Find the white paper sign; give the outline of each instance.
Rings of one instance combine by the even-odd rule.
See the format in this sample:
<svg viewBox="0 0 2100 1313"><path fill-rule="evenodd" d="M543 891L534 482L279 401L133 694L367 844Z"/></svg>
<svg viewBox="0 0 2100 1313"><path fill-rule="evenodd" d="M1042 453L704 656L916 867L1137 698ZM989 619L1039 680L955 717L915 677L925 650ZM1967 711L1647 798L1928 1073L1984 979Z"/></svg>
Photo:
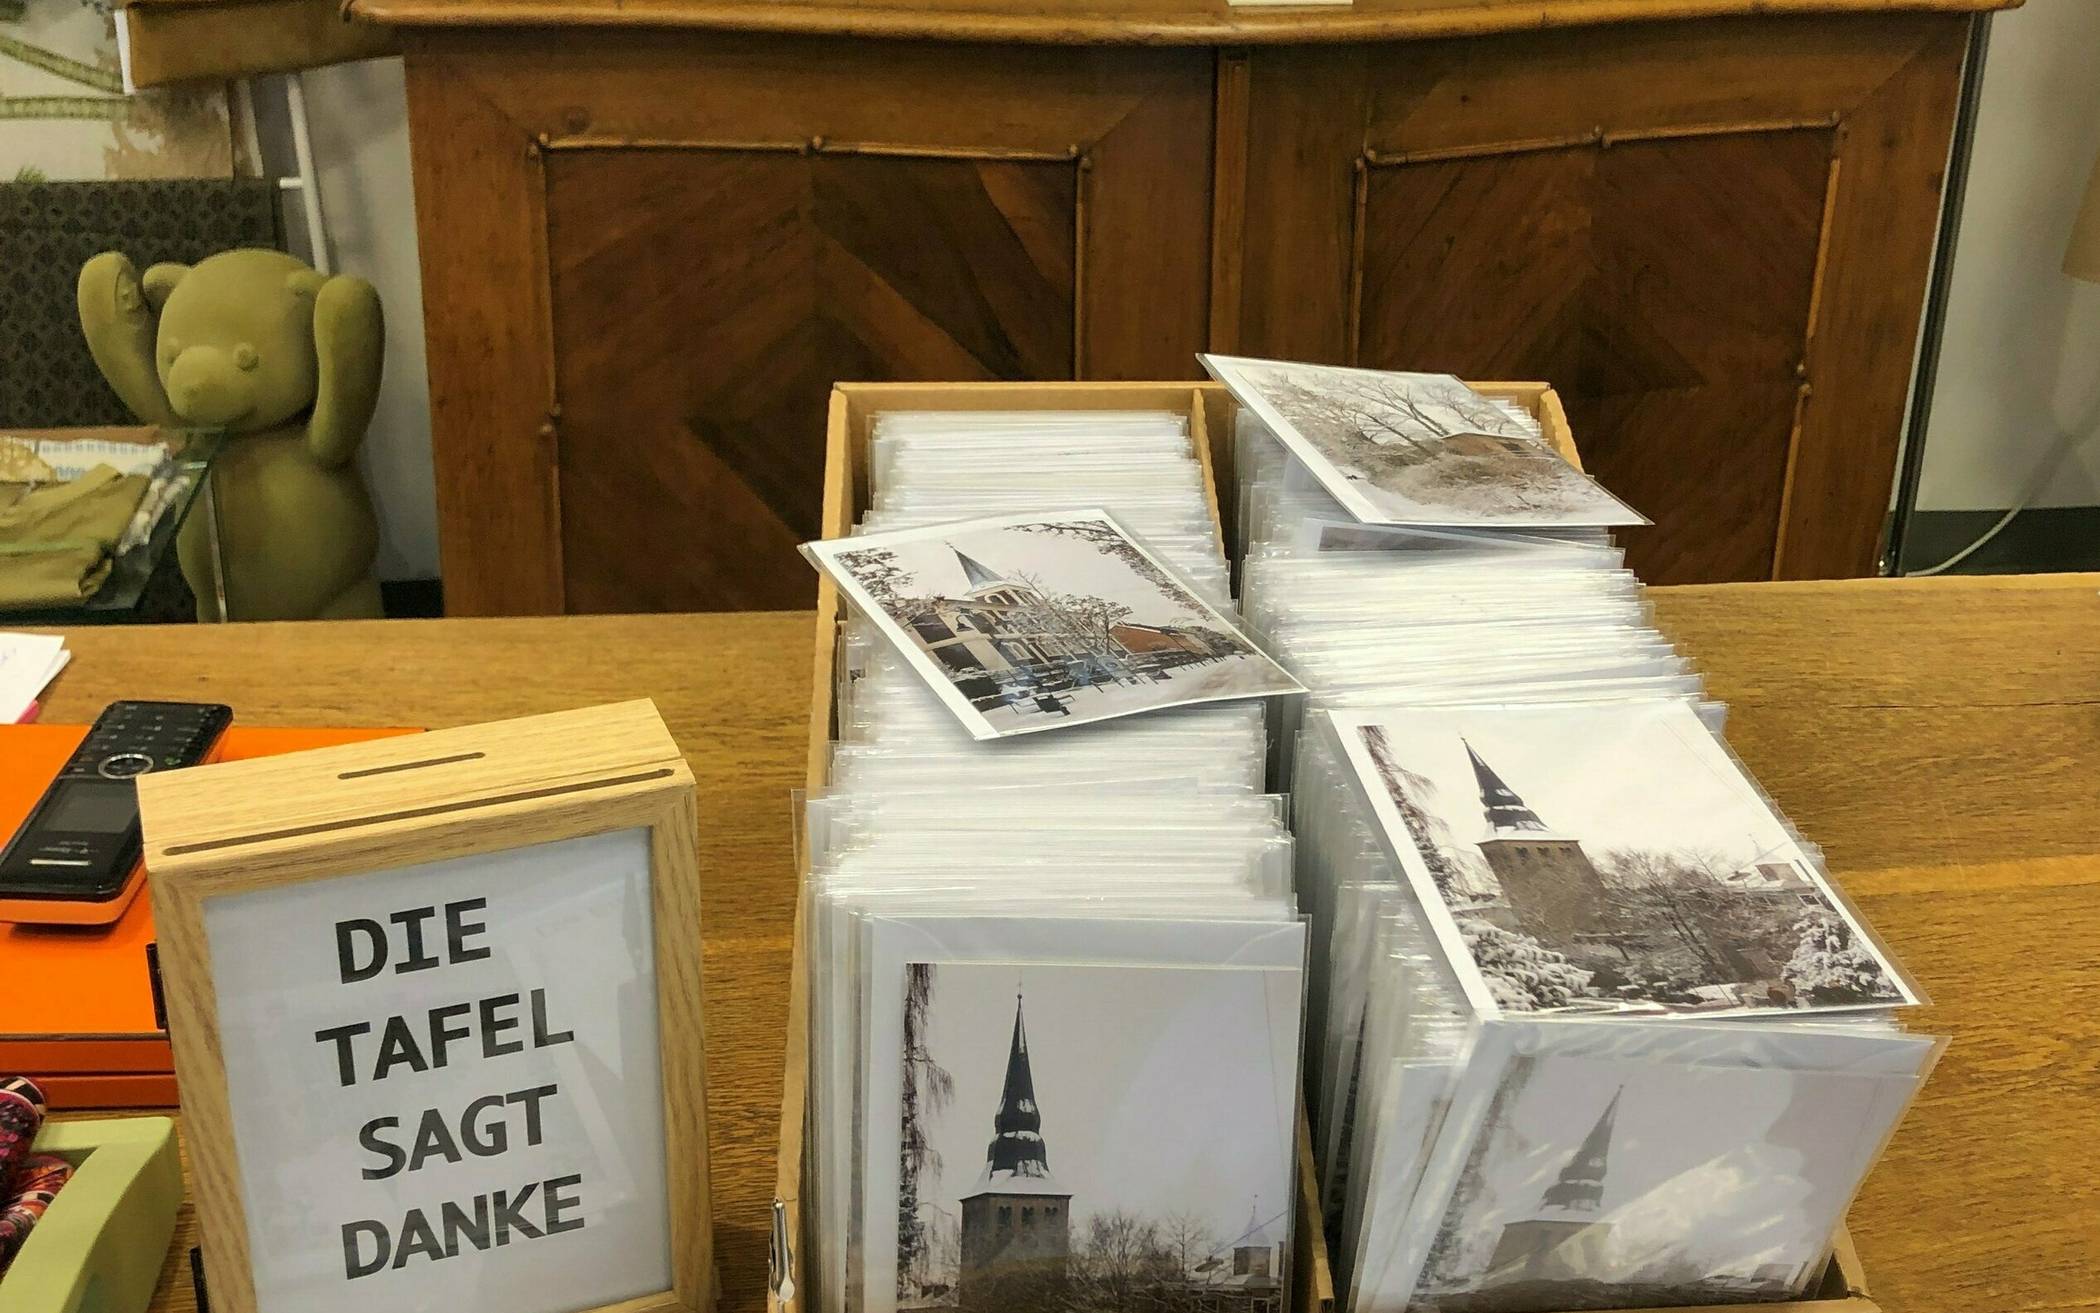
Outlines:
<svg viewBox="0 0 2100 1313"><path fill-rule="evenodd" d="M561 1313L669 1289L671 1272L648 831L632 829L440 862L207 899L204 909L259 1313L478 1313Z"/></svg>

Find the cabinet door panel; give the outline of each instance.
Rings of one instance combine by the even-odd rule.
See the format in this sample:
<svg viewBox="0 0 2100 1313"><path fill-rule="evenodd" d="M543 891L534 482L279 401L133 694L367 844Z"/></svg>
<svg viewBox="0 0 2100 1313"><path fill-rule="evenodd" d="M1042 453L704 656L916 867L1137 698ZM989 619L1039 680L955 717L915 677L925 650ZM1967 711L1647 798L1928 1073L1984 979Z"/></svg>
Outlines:
<svg viewBox="0 0 2100 1313"><path fill-rule="evenodd" d="M1221 85L1221 158L1239 171L1238 207L1223 207L1243 260L1217 263L1226 297L1219 346L1242 354L1552 380L1564 395L1586 463L1659 523L1628 538L1631 559L1653 583L1872 574L1893 480L1969 20L1960 14L1859 12L1639 22L1384 46L1255 48Z"/></svg>
<svg viewBox="0 0 2100 1313"><path fill-rule="evenodd" d="M1680 138L1371 167L1366 170L1355 355L1365 366L1446 370L1470 377L1544 379L1561 393L1591 472L1659 521L1656 529L1625 532L1630 561L1650 583L1764 578L1771 575L1831 159L1829 131L1794 130Z"/></svg>
<svg viewBox="0 0 2100 1313"><path fill-rule="evenodd" d="M836 380L1191 377L1209 319L1212 57L1205 49L1068 49L633 30L493 31L466 28L412 33L407 52L447 606L456 613L804 607L813 601L815 577L791 549L816 532L827 391Z"/></svg>
<svg viewBox="0 0 2100 1313"><path fill-rule="evenodd" d="M826 401L833 380L1067 378L1072 374L1076 168L1069 162L834 156L734 150L558 151L547 167L555 358L562 411L558 460L567 605L570 610L787 609L811 604L815 580L793 548L819 531Z"/></svg>

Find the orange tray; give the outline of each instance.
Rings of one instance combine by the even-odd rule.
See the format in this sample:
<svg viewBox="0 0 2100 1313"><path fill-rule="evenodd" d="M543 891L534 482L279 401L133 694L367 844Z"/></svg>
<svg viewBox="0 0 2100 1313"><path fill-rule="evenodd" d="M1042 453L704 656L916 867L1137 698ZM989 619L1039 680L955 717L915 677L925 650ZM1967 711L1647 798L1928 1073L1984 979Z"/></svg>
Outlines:
<svg viewBox="0 0 2100 1313"><path fill-rule="evenodd" d="M167 1036L159 1021L148 954L155 938L149 897L140 896L110 925L77 927L0 924L0 1076L26 1075L41 1083L53 1108L163 1107L177 1103ZM13 835L87 731L87 726L34 725L0 726L0 835ZM216 760L237 760L416 732L411 729L295 729L236 727L228 729Z"/></svg>

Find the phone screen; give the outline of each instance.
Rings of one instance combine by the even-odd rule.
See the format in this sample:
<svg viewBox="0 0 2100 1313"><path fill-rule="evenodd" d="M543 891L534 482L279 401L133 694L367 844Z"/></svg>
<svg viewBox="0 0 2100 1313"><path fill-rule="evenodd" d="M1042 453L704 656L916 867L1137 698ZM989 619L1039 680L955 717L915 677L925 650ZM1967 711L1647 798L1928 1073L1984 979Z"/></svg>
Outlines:
<svg viewBox="0 0 2100 1313"><path fill-rule="evenodd" d="M50 807L40 819L41 828L55 831L81 833L120 833L136 822L137 816L135 786L131 780L64 781L55 789Z"/></svg>

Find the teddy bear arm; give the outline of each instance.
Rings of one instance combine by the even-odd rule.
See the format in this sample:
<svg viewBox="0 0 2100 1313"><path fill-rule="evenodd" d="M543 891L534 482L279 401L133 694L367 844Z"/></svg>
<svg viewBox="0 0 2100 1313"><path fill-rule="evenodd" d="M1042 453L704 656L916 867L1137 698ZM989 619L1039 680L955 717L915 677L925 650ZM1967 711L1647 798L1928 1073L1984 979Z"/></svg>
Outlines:
<svg viewBox="0 0 2100 1313"><path fill-rule="evenodd" d="M142 422L172 426L180 424L162 387L155 365L157 317L146 296L136 266L119 252L105 252L90 259L83 267L77 285L77 308L82 329L96 367L120 399Z"/></svg>
<svg viewBox="0 0 2100 1313"><path fill-rule="evenodd" d="M377 291L365 280L347 276L331 277L316 295L314 324L318 371L316 399L307 435L308 452L317 463L331 467L347 462L354 454L376 408L384 349L383 317Z"/></svg>

